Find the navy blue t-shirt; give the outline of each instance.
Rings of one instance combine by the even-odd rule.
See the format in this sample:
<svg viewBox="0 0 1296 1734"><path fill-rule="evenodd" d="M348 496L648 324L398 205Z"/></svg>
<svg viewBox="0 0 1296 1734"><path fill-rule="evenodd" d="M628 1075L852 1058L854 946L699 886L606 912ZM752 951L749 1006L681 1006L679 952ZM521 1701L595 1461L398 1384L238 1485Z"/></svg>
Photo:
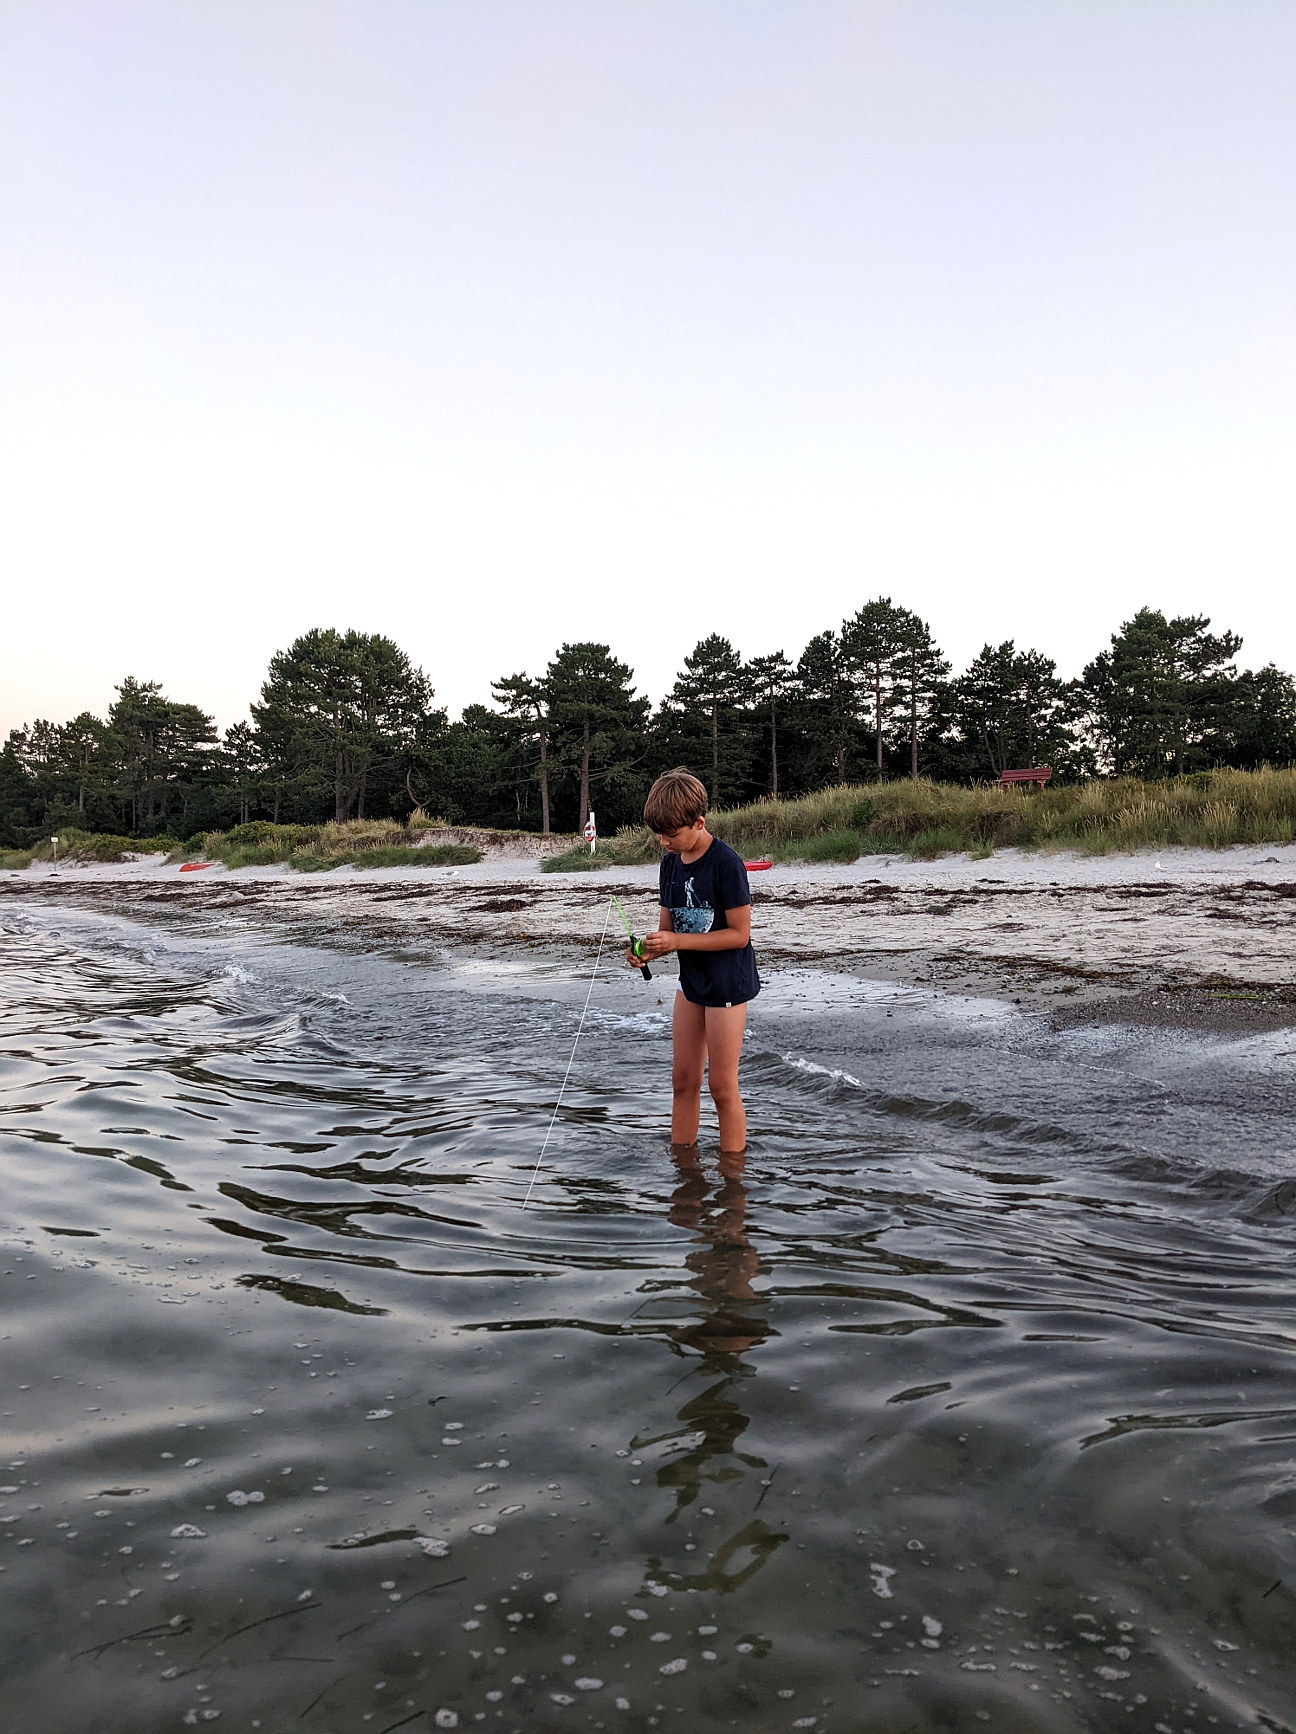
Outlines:
<svg viewBox="0 0 1296 1734"><path fill-rule="evenodd" d="M659 884L661 906L670 912L676 933L705 933L727 927L725 910L750 905L751 899L746 868L735 850L716 837L701 857L687 865L677 855L667 854L660 863ZM753 999L761 989L751 942L741 949L712 952L678 951L680 985L687 999L696 1004L724 1007Z"/></svg>

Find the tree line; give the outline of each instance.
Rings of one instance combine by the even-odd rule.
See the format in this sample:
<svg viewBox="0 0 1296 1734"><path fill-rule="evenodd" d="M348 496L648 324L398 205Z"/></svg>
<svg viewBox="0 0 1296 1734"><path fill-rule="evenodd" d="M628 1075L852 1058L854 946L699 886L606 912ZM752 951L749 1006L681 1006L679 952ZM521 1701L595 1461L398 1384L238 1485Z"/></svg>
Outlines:
<svg viewBox="0 0 1296 1734"><path fill-rule="evenodd" d="M795 663L781 650L747 659L716 633L696 644L659 707L635 690L633 670L599 642L563 643L542 671L505 674L493 682L491 702L469 705L455 722L437 705L429 679L392 640L379 635L314 628L274 656L249 719L220 733L201 707L166 697L158 683L124 678L104 719L85 711L64 725L42 720L11 732L0 756L0 843L18 847L63 828L182 837L264 818L278 823L404 817L417 808L449 823L547 830L577 830L592 805L604 830L637 820L647 786L668 765L687 763L707 782L717 805L800 795L832 784L921 775L958 783L994 779L1005 769L1050 764L1058 781L1127 774L1154 779L1222 766L1245 768L1296 761L1296 683L1275 665L1239 671L1237 634L1211 632L1208 618L1139 610L1076 680L1061 680L1052 658L1011 641L986 645L958 676L918 615L881 596L809 642Z"/></svg>

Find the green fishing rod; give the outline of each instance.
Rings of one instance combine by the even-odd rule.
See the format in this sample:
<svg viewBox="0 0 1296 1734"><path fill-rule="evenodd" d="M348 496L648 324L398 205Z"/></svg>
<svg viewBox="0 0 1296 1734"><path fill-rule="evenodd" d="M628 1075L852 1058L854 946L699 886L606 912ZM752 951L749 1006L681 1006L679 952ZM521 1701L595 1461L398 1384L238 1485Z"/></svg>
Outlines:
<svg viewBox="0 0 1296 1734"><path fill-rule="evenodd" d="M638 959L643 960L643 941L635 937L629 921L619 900L616 896L612 895L611 900L615 907L628 936L631 953ZM652 980L651 973L646 962L641 962L641 971L644 981Z"/></svg>

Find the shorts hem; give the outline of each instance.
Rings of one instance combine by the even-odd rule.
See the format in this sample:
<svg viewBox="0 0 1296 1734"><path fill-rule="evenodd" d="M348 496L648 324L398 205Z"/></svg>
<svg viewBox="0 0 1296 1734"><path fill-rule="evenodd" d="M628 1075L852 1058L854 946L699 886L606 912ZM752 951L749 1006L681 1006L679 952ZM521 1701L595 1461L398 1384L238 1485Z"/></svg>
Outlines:
<svg viewBox="0 0 1296 1734"><path fill-rule="evenodd" d="M687 999L689 1003L713 1009L728 1009L734 1006L747 1004L759 994L759 987L754 993L724 1001L700 998L690 993L681 983L676 989Z"/></svg>

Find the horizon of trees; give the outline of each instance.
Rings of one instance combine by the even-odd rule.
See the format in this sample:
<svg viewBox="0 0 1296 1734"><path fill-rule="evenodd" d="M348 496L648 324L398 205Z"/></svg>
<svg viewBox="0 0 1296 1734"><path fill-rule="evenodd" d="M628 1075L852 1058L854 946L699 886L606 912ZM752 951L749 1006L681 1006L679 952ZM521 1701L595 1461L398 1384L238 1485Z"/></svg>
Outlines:
<svg viewBox="0 0 1296 1734"><path fill-rule="evenodd" d="M167 698L159 684L126 676L105 719L85 711L64 725L42 720L11 732L0 754L0 844L19 847L66 828L136 835L193 834L265 818L277 823L407 817L417 806L451 823L574 832L593 805L604 832L638 820L647 787L664 768L685 762L706 781L715 806L804 794L830 784L919 775L960 783L995 779L1003 769L1049 763L1059 781L1128 774L1153 779L1224 766L1243 768L1296 762L1296 681L1274 665L1238 671L1239 637L1210 631L1210 619L1139 609L1076 680L1060 680L1053 659L1011 641L988 643L957 677L923 619L884 596L810 641L794 664L782 650L748 659L718 633L695 644L657 710L633 686L633 670L599 642L563 643L539 673L517 672L492 681L492 704L471 704L451 723L423 671L383 635L313 628L273 657L250 719L220 732L200 707Z"/></svg>

